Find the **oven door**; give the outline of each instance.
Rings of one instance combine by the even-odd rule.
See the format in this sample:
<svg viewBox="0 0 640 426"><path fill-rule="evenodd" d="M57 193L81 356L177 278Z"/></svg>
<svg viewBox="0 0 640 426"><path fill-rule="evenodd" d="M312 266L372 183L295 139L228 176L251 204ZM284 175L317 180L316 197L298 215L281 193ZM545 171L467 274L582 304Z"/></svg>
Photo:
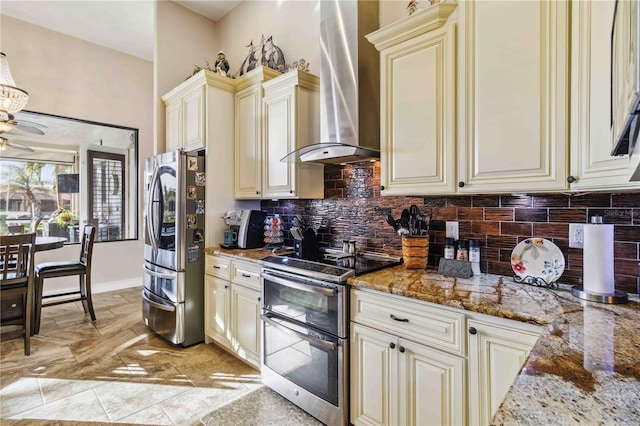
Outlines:
<svg viewBox="0 0 640 426"><path fill-rule="evenodd" d="M309 325L333 335L343 338L348 338L348 323L345 318L348 302L345 291L345 286L305 278L284 272L264 269L261 275L262 279L262 292L263 306L265 310L296 321L302 324Z"/></svg>
<svg viewBox="0 0 640 426"><path fill-rule="evenodd" d="M345 423L347 411L345 409L347 387L346 372L346 364L348 357L347 340L338 338L310 327L291 321L276 314L267 312L261 316L263 323L263 340L262 379L265 384L327 424Z"/></svg>

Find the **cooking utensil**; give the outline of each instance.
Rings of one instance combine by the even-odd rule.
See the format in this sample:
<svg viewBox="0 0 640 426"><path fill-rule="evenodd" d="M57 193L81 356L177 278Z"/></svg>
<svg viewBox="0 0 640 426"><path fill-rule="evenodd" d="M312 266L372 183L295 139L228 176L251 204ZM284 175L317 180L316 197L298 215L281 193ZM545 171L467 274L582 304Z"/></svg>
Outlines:
<svg viewBox="0 0 640 426"><path fill-rule="evenodd" d="M398 226L397 222L390 213L385 216L387 223L393 227L396 232L398 230Z"/></svg>

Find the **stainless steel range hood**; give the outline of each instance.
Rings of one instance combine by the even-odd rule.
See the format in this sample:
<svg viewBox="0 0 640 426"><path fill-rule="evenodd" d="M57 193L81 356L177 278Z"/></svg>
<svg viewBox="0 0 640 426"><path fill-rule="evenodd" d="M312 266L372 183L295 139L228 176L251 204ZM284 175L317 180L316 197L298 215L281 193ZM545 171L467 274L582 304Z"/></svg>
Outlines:
<svg viewBox="0 0 640 426"><path fill-rule="evenodd" d="M320 34L321 40L320 78L321 136L319 143L306 146L287 155L280 161L291 162L308 162L330 164L340 164L367 160L379 157L380 120L379 55L375 47L366 40L364 36L378 29L378 1L334 0L322 0L320 4L321 12Z"/></svg>

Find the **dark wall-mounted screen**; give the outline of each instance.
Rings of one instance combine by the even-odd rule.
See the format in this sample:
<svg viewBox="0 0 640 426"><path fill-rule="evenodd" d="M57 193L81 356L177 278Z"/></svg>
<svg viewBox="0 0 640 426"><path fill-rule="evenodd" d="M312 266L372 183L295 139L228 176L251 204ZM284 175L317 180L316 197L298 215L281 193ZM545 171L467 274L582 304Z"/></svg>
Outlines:
<svg viewBox="0 0 640 426"><path fill-rule="evenodd" d="M79 193L79 174L57 174L57 193Z"/></svg>

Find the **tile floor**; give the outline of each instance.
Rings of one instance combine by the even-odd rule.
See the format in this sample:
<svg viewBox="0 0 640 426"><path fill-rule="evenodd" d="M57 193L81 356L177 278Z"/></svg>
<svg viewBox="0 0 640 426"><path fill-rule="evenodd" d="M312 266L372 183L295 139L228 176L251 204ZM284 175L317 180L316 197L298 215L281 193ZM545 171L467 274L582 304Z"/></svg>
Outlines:
<svg viewBox="0 0 640 426"><path fill-rule="evenodd" d="M83 424L212 425L321 425L317 421L260 383L259 372L216 346L201 344L183 348L172 345L151 332L142 322L140 287L93 295L97 319L93 324L79 303L60 305L44 309L40 333L31 340L31 356L24 356L22 338L0 342L0 424L5 425L74 425Z"/></svg>

